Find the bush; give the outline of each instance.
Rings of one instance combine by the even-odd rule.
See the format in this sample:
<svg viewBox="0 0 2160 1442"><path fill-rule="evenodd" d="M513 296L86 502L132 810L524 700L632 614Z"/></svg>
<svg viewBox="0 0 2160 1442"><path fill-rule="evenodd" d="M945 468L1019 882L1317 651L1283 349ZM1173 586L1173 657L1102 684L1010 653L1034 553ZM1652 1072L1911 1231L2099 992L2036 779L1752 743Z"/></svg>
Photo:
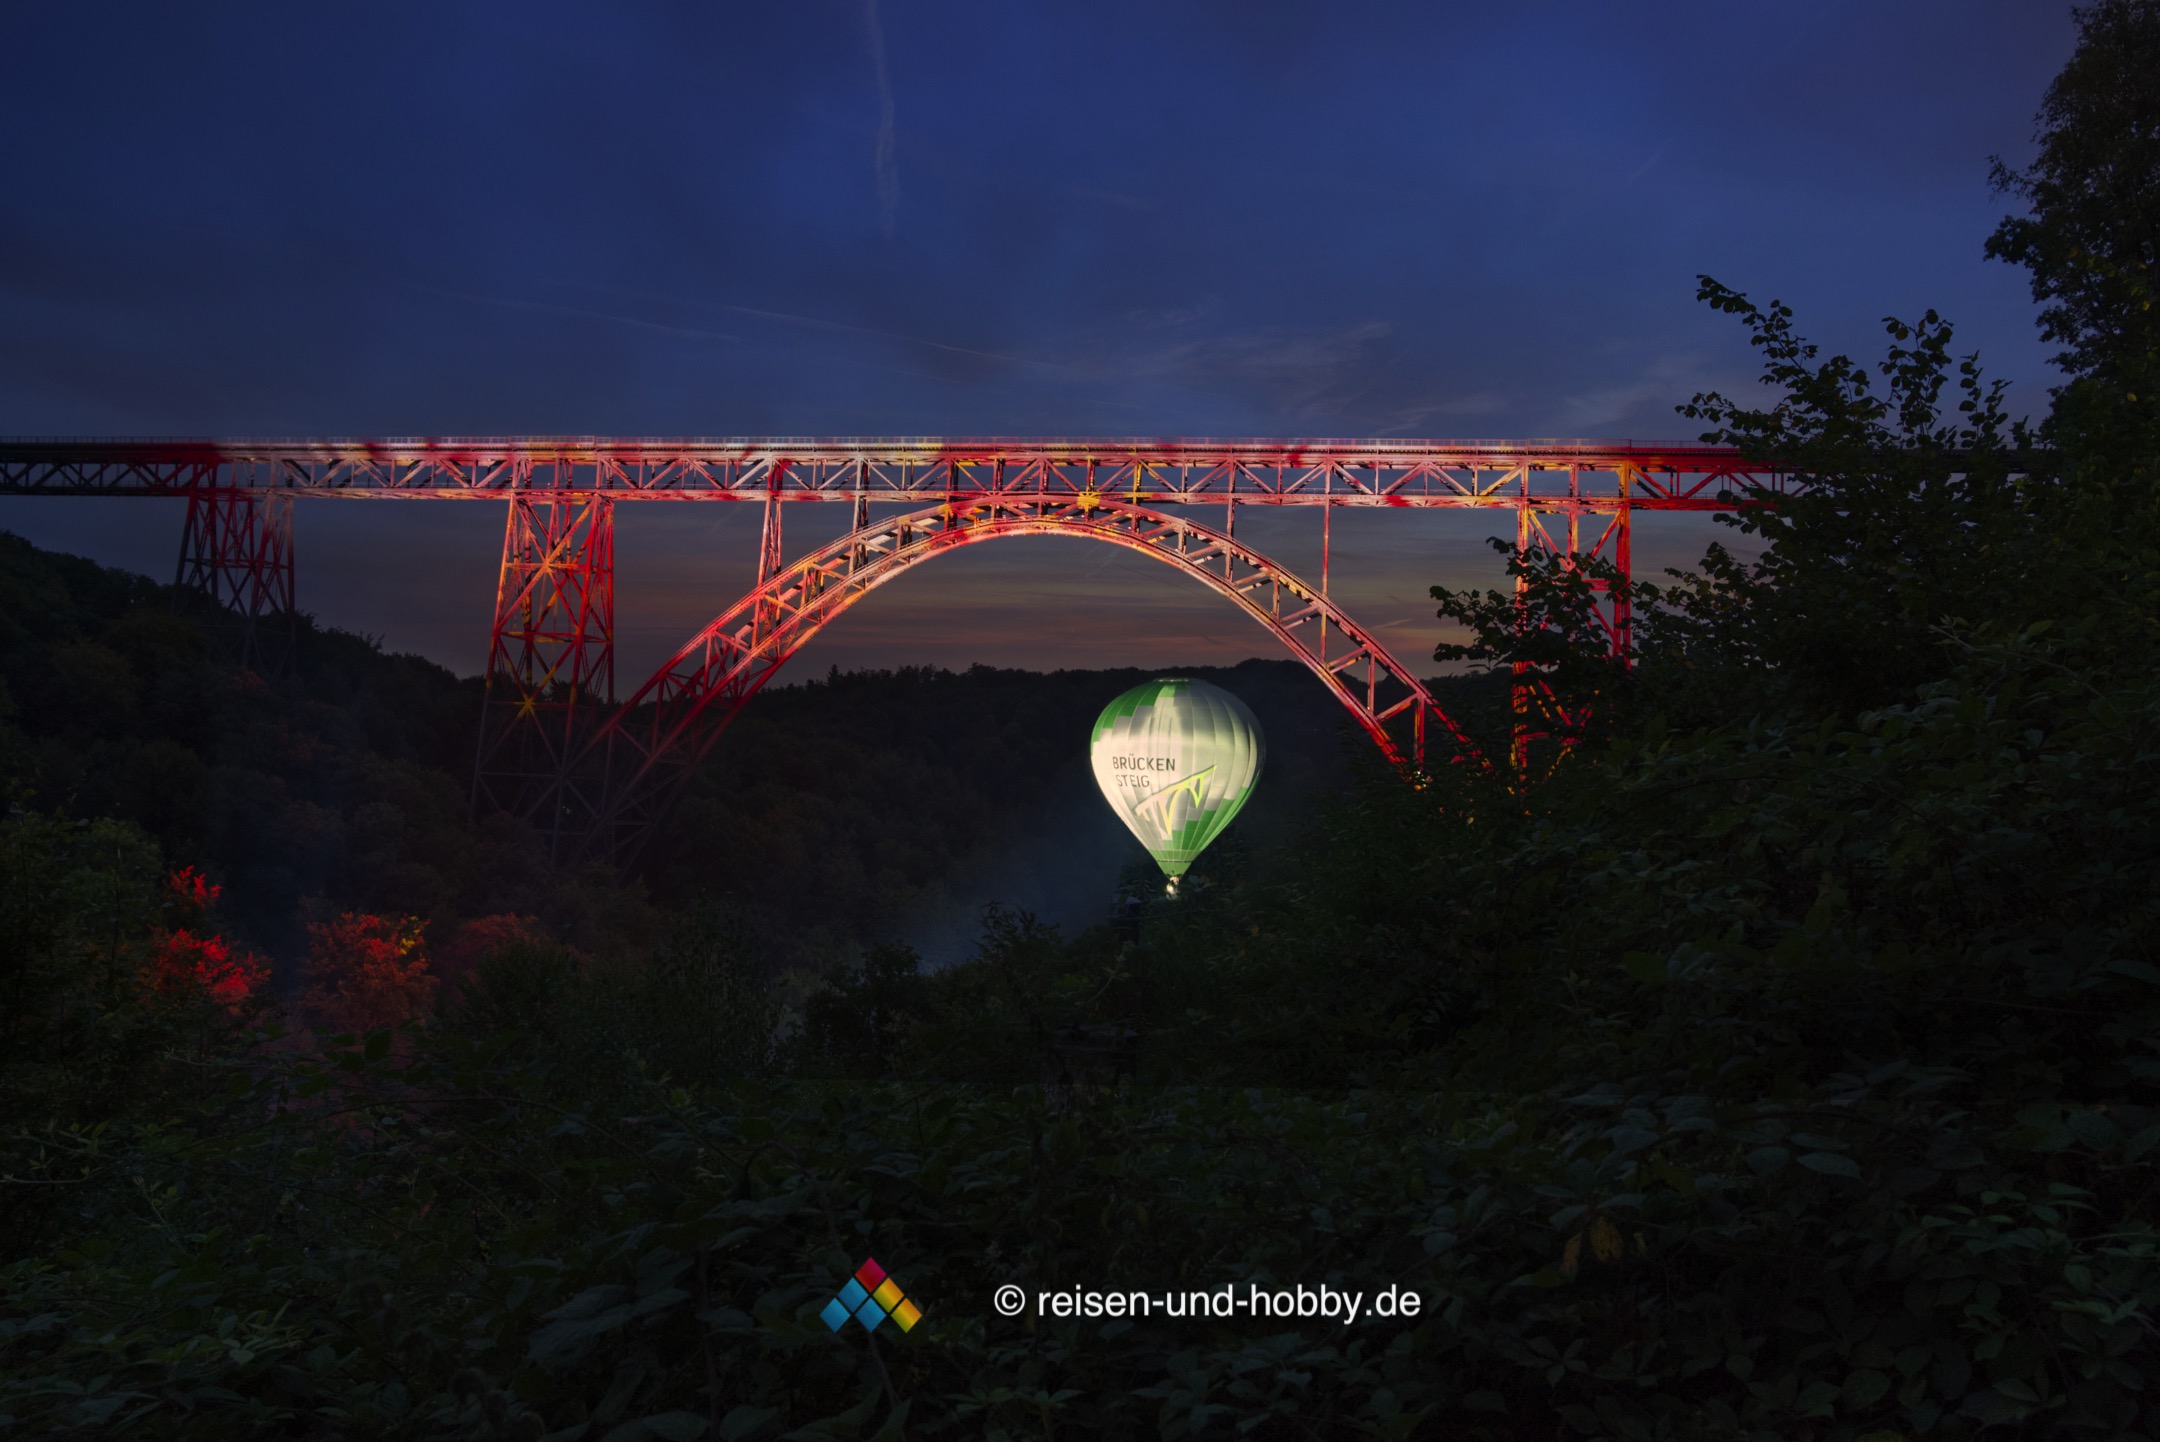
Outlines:
<svg viewBox="0 0 2160 1442"><path fill-rule="evenodd" d="M330 922L308 925L310 944L299 1001L300 1014L312 1025L336 1032L354 1033L393 1027L426 1014L437 987L423 946L425 923L417 918L347 913Z"/></svg>

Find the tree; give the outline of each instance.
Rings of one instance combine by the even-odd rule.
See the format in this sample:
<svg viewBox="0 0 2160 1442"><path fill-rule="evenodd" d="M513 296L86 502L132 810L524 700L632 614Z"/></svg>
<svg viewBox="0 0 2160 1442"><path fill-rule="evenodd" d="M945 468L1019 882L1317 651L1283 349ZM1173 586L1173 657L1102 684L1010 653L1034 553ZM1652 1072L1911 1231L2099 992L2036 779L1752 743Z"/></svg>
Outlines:
<svg viewBox="0 0 2160 1442"><path fill-rule="evenodd" d="M155 995L182 1002L207 999L237 1014L255 999L268 975L268 963L244 948L237 949L215 930L210 916L223 890L191 867L185 867L167 877L163 925L152 936L144 980Z"/></svg>
<svg viewBox="0 0 2160 1442"><path fill-rule="evenodd" d="M2160 549L2150 540L2160 520L2160 314L2153 305L2160 268L2160 0L2103 0L2077 12L2080 39L2071 60L2049 88L2037 120L2038 155L2017 172L1995 161L1996 188L2027 201L2028 214L2005 218L1987 243L1987 254L2027 267L2044 337L2065 347L2054 357L2070 378L2057 390L2044 434L2058 449L2064 485L2043 499L2059 613L2091 615L2094 628L2130 645L2160 633Z"/></svg>
<svg viewBox="0 0 2160 1442"><path fill-rule="evenodd" d="M1439 584L1430 588L1439 618L1468 629L1470 641L1436 645L1434 661L1480 665L1489 675L1513 675L1514 725L1574 746L1611 731L1616 705L1629 682L1631 654L1618 654L1606 618L1615 601L1633 608L1655 604L1657 589L1635 584L1607 560L1573 558L1540 548L1527 549L1496 538L1490 544L1505 557L1514 590L1455 590Z"/></svg>
<svg viewBox="0 0 2160 1442"><path fill-rule="evenodd" d="M1753 672L1774 674L1800 702L1844 715L1905 698L1941 675L1954 650L1941 631L1947 621L2024 623L2030 596L2003 581L2030 565L2032 479L2051 459L2035 453L2025 423L2011 421L2003 403L2004 382L1985 379L1976 354L1954 355L1952 326L1931 309L1916 323L1885 317L1889 348L1874 368L1840 355L1824 356L1794 329L1792 309L1775 300L1766 308L1705 275L1697 298L1741 320L1765 360L1760 380L1776 398L1758 409L1714 392L1695 395L1679 413L1710 424L1702 439L1777 466L1805 484L1797 494L1743 509L1731 523L1769 543L1752 565L1715 546L1705 558L1704 572L1671 597L1678 615L1643 615L1638 628L1680 639L1699 653L1716 652Z"/></svg>
<svg viewBox="0 0 2160 1442"><path fill-rule="evenodd" d="M301 1007L311 1021L335 1031L362 1031L393 1026L424 1014L437 986L423 947L425 923L416 918L346 913L332 922L308 926L311 943Z"/></svg>
<svg viewBox="0 0 2160 1442"><path fill-rule="evenodd" d="M1741 321L1765 361L1760 379L1775 398L1759 407L1713 392L1696 394L1679 412L1708 424L1703 441L1730 446L1803 482L1793 494L1719 518L1765 546L1752 562L1714 544L1695 573L1665 587L1629 582L1607 565L1544 555L1499 542L1519 592L1432 590L1442 618L1471 628L1473 641L1437 647L1434 659L1526 668L1573 740L1611 733L1618 711L1651 693L1668 721L1694 725L1784 706L1850 719L1871 708L1907 700L1946 673L1960 653L1947 623L2025 625L2058 599L2060 591L2031 584L2044 552L2031 509L2036 483L2054 464L2004 408L2004 383L1987 381L1976 355L1956 355L1952 326L1931 310L1913 323L1886 317L1887 354L1873 366L1840 354L1826 356L1796 330L1791 308L1776 300L1765 306L1705 275L1697 298ZM1623 595L1633 613L1631 656L1616 658L1599 619L1600 605ZM1648 689L1628 666L1659 673Z"/></svg>
<svg viewBox="0 0 2160 1442"><path fill-rule="evenodd" d="M2077 12L2080 34L2076 53L2048 89L2038 117L2039 154L2029 167L2013 171L1996 158L1992 174L1997 190L2025 199L2032 213L2004 219L1987 242L1987 254L2028 268L2043 336L2066 347L2056 359L2072 377L2136 390L2142 377L2148 388L2160 359L2160 314L2152 308L2155 276L2160 273L2160 0L2102 0Z"/></svg>

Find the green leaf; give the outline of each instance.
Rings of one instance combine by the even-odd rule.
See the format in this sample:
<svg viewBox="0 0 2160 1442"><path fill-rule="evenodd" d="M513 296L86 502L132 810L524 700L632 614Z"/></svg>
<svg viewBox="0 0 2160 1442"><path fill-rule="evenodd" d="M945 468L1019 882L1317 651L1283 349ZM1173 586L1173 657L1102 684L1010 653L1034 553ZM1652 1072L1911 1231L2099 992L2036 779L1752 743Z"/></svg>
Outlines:
<svg viewBox="0 0 2160 1442"><path fill-rule="evenodd" d="M721 1422L719 1432L720 1442L745 1442L777 1424L780 1415L776 1410L744 1404L732 1408Z"/></svg>
<svg viewBox="0 0 2160 1442"><path fill-rule="evenodd" d="M1850 1407L1867 1408L1879 1400L1890 1390L1890 1380L1884 1373L1871 1369L1858 1369L1848 1376L1842 1390L1843 1401Z"/></svg>
<svg viewBox="0 0 2160 1442"><path fill-rule="evenodd" d="M1750 1150L1746 1157L1747 1165L1759 1176L1770 1176L1781 1170L1791 1160L1791 1154L1786 1148L1774 1146L1762 1146Z"/></svg>
<svg viewBox="0 0 2160 1442"><path fill-rule="evenodd" d="M1832 1409L1832 1404L1840 1395L1840 1389L1825 1382L1817 1381L1804 1386L1795 1400L1795 1411L1802 1416L1830 1416Z"/></svg>
<svg viewBox="0 0 2160 1442"><path fill-rule="evenodd" d="M2122 1136L2120 1128L2109 1118L2089 1109L2079 1108L2070 1111L2065 1120L2069 1131L2081 1142L2095 1149L2107 1149L2119 1142Z"/></svg>
<svg viewBox="0 0 2160 1442"><path fill-rule="evenodd" d="M1860 1177L1860 1167L1850 1158L1839 1154L1822 1152L1808 1152L1797 1158L1800 1165L1823 1174L1855 1178Z"/></svg>
<svg viewBox="0 0 2160 1442"><path fill-rule="evenodd" d="M587 1288L556 1308L543 1315L545 1321L572 1320L590 1317L609 1307L629 1295L629 1289L620 1285L611 1284Z"/></svg>
<svg viewBox="0 0 2160 1442"><path fill-rule="evenodd" d="M858 1404L840 1413L812 1422L785 1435L783 1442L835 1442L839 1439L858 1437L881 1400L881 1393L873 1387Z"/></svg>
<svg viewBox="0 0 2160 1442"><path fill-rule="evenodd" d="M638 1419L648 1434L667 1442L692 1442L703 1435L709 1425L707 1418L682 1410L672 1410Z"/></svg>
<svg viewBox="0 0 2160 1442"><path fill-rule="evenodd" d="M583 1356L597 1338L618 1329L631 1319L632 1307L621 1304L592 1316L551 1323L535 1332L529 1344L529 1355L533 1362L545 1368L572 1362Z"/></svg>
<svg viewBox="0 0 2160 1442"><path fill-rule="evenodd" d="M908 1411L913 1399L903 1399L888 1415L870 1442L900 1442L905 1434L905 1423ZM1062 1389L1049 1399L1052 1406L1079 1394Z"/></svg>
<svg viewBox="0 0 2160 1442"><path fill-rule="evenodd" d="M1962 1415L1973 1417L1985 1426L2011 1422L2025 1416L2029 1408L1995 1388L1984 1388L1965 1398L1959 1409Z"/></svg>

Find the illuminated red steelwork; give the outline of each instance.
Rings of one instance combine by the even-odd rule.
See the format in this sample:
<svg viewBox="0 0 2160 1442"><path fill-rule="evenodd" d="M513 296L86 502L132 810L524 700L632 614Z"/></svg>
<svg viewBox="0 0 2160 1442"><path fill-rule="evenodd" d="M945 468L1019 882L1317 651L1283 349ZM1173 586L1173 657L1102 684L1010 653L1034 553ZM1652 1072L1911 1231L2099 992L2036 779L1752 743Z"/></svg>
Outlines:
<svg viewBox="0 0 2160 1442"><path fill-rule="evenodd" d="M1429 734L1437 734L1452 756L1483 765L1483 758L1413 673L1309 584L1219 532L1122 500L1082 497L1058 501L961 500L871 523L775 573L692 638L606 722L565 775L563 791L544 810L565 820L556 840L568 860L590 854L632 858L647 839L686 775L750 698L819 630L870 591L926 560L959 547L1013 536L1064 536L1108 542L1153 557L1190 574L1259 622L1328 686L1391 761L1423 768Z"/></svg>
<svg viewBox="0 0 2160 1442"><path fill-rule="evenodd" d="M1517 553L1527 556L1541 553L1559 557L1570 571L1592 561L1607 561L1623 584L1632 577L1631 511L1628 507L1605 513L1570 510L1552 513L1535 504L1517 507ZM1519 773L1530 768L1539 742L1555 743L1562 749L1576 744L1590 720L1585 704L1569 710L1530 664L1519 662L1513 667L1512 706L1514 720L1510 761ZM1625 590L1615 590L1611 581L1593 576L1589 586L1600 598L1597 619L1612 655L1626 659L1632 652L1630 602ZM1527 578L1518 578L1518 595L1528 585ZM1586 516L1591 539L1584 545Z"/></svg>
<svg viewBox="0 0 2160 1442"><path fill-rule="evenodd" d="M617 499L839 501L995 496L1052 498L1115 493L1135 503L1484 507L1538 501L1543 509L1722 510L1746 495L1778 492L1786 480L1726 449L1682 444L1573 442L1493 443L1387 440L1135 440L438 438L390 440L0 440L0 493L183 495L196 486L281 489L324 495L492 500L547 490L605 493Z"/></svg>
<svg viewBox="0 0 2160 1442"><path fill-rule="evenodd" d="M198 592L231 612L239 622L238 656L242 665L263 672L281 672L291 663L295 576L290 495L277 492L206 488L189 491L175 585Z"/></svg>
<svg viewBox="0 0 2160 1442"><path fill-rule="evenodd" d="M518 493L508 510L474 780L474 804L532 817L552 794L588 717L598 718L614 705L613 598L613 501L601 496L543 492L539 498Z"/></svg>
<svg viewBox="0 0 2160 1442"><path fill-rule="evenodd" d="M1792 479L1721 448L1676 444L1363 440L1115 440L433 438L384 440L0 440L0 494L188 496L191 505L181 576L251 619L291 608L290 497L510 500L474 798L532 818L562 855L624 855L643 843L682 778L736 711L826 621L864 593L942 549L1010 535L1074 535L1125 545L1185 569L1259 619L1324 681L1393 760L1422 765L1430 725L1458 757L1476 754L1421 683L1328 599L1334 508L1514 508L1520 545L1610 561L1626 579L1633 511L1726 511L1782 495ZM620 710L612 704L613 501L757 501L764 505L757 587L685 647ZM1234 539L1237 508L1250 505L1322 507L1322 564L1318 592ZM782 559L783 506L800 501L852 504L851 534L788 567ZM1568 744L1585 718L1565 713L1535 674L1517 673L1515 762L1542 738ZM1630 623L1624 595L1609 593L1605 619L1616 654L1626 655ZM1201 504L1225 507L1219 534L1156 509ZM873 522L870 503L934 502L934 508Z"/></svg>

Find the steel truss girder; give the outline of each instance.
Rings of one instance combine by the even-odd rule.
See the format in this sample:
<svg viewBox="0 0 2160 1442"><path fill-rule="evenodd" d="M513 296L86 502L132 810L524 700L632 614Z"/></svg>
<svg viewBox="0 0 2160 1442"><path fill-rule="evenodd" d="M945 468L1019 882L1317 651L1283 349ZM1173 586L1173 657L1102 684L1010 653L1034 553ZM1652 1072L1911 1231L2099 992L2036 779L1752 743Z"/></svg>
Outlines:
<svg viewBox="0 0 2160 1442"><path fill-rule="evenodd" d="M1794 480L1718 446L1580 441L1513 445L1391 440L656 440L589 438L447 438L374 440L0 441L0 493L179 494L189 485L262 486L326 495L491 499L540 490L607 494L618 499L840 501L996 497L1045 500L1112 494L1133 504L1255 504L1438 507L1518 505L1527 501L1596 509L1626 502L1646 509L1715 511L1791 489Z"/></svg>
<svg viewBox="0 0 2160 1442"><path fill-rule="evenodd" d="M175 581L176 587L204 595L238 619L238 658L242 667L273 673L285 670L292 660L295 589L293 530L290 496L282 492L203 488L190 491Z"/></svg>
<svg viewBox="0 0 2160 1442"><path fill-rule="evenodd" d="M613 501L600 495L516 494L508 508L486 677L487 685L476 758L473 804L527 815L556 795L576 738L589 727L587 719L614 706L613 591Z"/></svg>
<svg viewBox="0 0 2160 1442"><path fill-rule="evenodd" d="M693 768L750 698L819 630L869 592L926 560L959 547L1010 536L1069 536L1113 543L1171 564L1232 601L1274 635L1324 683L1390 759L1404 766L1424 767L1430 730L1463 761L1488 764L1415 675L1315 588L1227 535L1123 500L1070 498L1063 500L959 500L868 524L776 572L693 637L584 743L546 807L558 844L571 859L634 859Z"/></svg>

